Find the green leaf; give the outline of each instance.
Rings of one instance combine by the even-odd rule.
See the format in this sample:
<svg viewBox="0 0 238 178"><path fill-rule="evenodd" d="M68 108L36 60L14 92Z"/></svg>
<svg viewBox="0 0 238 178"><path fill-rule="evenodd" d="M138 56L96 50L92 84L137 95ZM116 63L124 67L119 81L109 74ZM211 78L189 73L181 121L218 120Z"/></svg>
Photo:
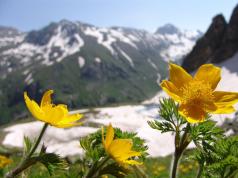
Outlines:
<svg viewBox="0 0 238 178"><path fill-rule="evenodd" d="M43 154L38 157L37 156L37 160L43 164L47 169L50 175L52 175L56 169L59 170L64 170L68 168L68 164L67 163L64 159L60 158L60 156L54 153L46 153L44 154Z"/></svg>
<svg viewBox="0 0 238 178"><path fill-rule="evenodd" d="M178 112L178 104L177 104L173 101L175 100L164 98L160 101L159 112L160 120L148 121L148 123L151 128L156 129L162 132L162 133L167 132L176 132L180 131L180 127L183 127L186 122L186 121Z"/></svg>
<svg viewBox="0 0 238 178"><path fill-rule="evenodd" d="M31 150L33 146L33 142L31 141L29 137L25 136L24 137L24 155L27 155Z"/></svg>

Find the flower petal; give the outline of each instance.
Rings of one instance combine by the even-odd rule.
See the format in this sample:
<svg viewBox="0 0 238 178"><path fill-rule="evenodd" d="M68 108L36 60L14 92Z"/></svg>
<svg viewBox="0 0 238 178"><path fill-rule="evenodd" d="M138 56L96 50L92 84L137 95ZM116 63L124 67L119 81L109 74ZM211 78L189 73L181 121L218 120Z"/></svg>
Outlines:
<svg viewBox="0 0 238 178"><path fill-rule="evenodd" d="M39 120L44 121L43 117L44 115L44 113L39 106L35 101L30 99L27 94L28 93L24 92L24 98L26 105L28 109L35 118Z"/></svg>
<svg viewBox="0 0 238 178"><path fill-rule="evenodd" d="M163 80L161 84L160 85L163 90L173 99L177 101L181 100L180 99L179 95L179 91L175 85L171 82L169 81Z"/></svg>
<svg viewBox="0 0 238 178"><path fill-rule="evenodd" d="M52 101L51 100L51 95L53 94L53 90L49 90L45 92L42 98L41 103L41 107L45 106L46 105L51 105Z"/></svg>
<svg viewBox="0 0 238 178"><path fill-rule="evenodd" d="M57 125L60 125L58 126L63 125L68 125L66 124L71 125L69 124L74 125L76 124L77 125L81 125L81 123L77 123L74 121L77 121L81 119L83 115L81 114L74 114L66 116L65 117L60 120L62 121L57 122Z"/></svg>
<svg viewBox="0 0 238 178"><path fill-rule="evenodd" d="M229 106L228 104L228 106L224 105L220 105L220 107L218 104L218 109L217 110L212 112L212 113L217 114L228 114L232 113L236 111L234 107L233 106Z"/></svg>
<svg viewBox="0 0 238 178"><path fill-rule="evenodd" d="M125 163L132 165L142 165L144 163L140 162L139 162L135 160L126 160Z"/></svg>
<svg viewBox="0 0 238 178"><path fill-rule="evenodd" d="M194 105L194 106L189 105L185 105L181 104L179 107L179 113L190 123L195 123L202 122L204 121L206 116L206 112L201 108Z"/></svg>
<svg viewBox="0 0 238 178"><path fill-rule="evenodd" d="M186 72L183 68L175 64L170 63L169 66L169 71L170 81L179 89L185 85L186 84L193 79L191 75Z"/></svg>
<svg viewBox="0 0 238 178"><path fill-rule="evenodd" d="M50 125L57 127L58 128L68 128L76 126L79 126L83 124L79 122L74 122L72 123L54 123Z"/></svg>
<svg viewBox="0 0 238 178"><path fill-rule="evenodd" d="M232 105L238 102L238 93L236 92L230 92L220 91L216 91L214 92L213 93L213 94L215 98L214 101L215 99L215 104L222 104L231 106Z"/></svg>
<svg viewBox="0 0 238 178"><path fill-rule="evenodd" d="M108 150L110 154L114 157L117 157L126 159L129 157L124 157L131 151L132 145L132 140L130 139L116 139L114 140L113 140Z"/></svg>
<svg viewBox="0 0 238 178"><path fill-rule="evenodd" d="M106 151L107 151L113 140L114 136L114 130L111 124L109 124L109 127L108 125L107 130L105 142L104 146Z"/></svg>
<svg viewBox="0 0 238 178"><path fill-rule="evenodd" d="M217 85L219 82L221 78L221 70L220 68L215 66L212 64L205 64L201 66L200 66L194 77L195 79L202 80L206 81L210 83L213 90L217 87Z"/></svg>
<svg viewBox="0 0 238 178"><path fill-rule="evenodd" d="M65 115L65 111L63 107L59 105L53 107L50 105L45 105L43 108L45 113L44 117L44 121L45 121L50 124L56 126L57 124L55 123L57 123L63 119Z"/></svg>

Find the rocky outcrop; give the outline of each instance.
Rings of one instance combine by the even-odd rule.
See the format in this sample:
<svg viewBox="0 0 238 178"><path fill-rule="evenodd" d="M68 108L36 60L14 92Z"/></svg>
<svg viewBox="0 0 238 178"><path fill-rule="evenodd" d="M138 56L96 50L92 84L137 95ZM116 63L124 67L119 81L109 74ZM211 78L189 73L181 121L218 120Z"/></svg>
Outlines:
<svg viewBox="0 0 238 178"><path fill-rule="evenodd" d="M196 69L201 65L208 62L213 63L218 63L223 61L233 56L238 50L238 5L237 5L233 12L230 20L229 23L226 22L224 16L220 14L214 17L212 23L203 37L198 40L192 51L184 58L183 64L182 64L185 69L189 71L192 71Z"/></svg>

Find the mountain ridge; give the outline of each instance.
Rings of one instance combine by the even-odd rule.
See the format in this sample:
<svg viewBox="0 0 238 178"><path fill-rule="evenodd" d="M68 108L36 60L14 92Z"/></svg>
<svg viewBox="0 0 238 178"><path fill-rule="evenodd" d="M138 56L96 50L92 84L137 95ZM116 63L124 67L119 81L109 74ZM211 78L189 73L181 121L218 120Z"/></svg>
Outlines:
<svg viewBox="0 0 238 178"><path fill-rule="evenodd" d="M0 105L0 110L2 114L0 117L0 123L5 123L15 118L22 117L25 111L22 95L23 91L27 91L31 97L39 101L43 92L48 89L55 89L56 93L55 101L67 104L71 108L90 107L129 102L133 103L137 103L153 96L160 89L159 84L161 80L167 76L167 60L170 58L178 59L190 50L200 34L195 33L165 34L152 34L144 30L140 30L132 28L115 27L107 28L98 27L84 23L63 20L59 22L53 22L43 28L6 37L0 38L0 98L2 102Z"/></svg>

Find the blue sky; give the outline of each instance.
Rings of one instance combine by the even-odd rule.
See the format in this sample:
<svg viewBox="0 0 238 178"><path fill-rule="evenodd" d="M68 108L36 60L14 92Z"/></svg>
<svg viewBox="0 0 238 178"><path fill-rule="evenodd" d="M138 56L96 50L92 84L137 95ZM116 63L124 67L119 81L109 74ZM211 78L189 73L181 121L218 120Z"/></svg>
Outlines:
<svg viewBox="0 0 238 178"><path fill-rule="evenodd" d="M0 25L11 26L15 27L23 31L28 31L34 29L38 29L53 21L58 21L62 19L67 19L69 20L86 22L94 25L103 27L114 26L120 26L133 27L147 30L153 32L159 27L167 23L171 23L182 29L198 29L205 31L210 23L213 16L219 13L223 13L228 21L234 7L238 3L237 0L0 0Z"/></svg>

